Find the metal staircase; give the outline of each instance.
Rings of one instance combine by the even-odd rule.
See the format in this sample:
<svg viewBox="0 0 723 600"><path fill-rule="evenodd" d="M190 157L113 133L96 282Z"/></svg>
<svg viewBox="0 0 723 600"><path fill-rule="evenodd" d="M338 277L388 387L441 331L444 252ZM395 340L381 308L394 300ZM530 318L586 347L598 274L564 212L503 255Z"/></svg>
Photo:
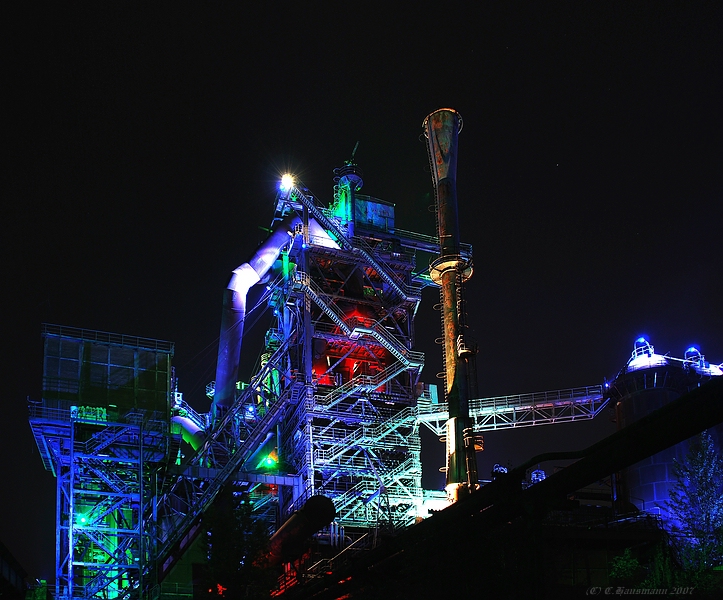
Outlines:
<svg viewBox="0 0 723 600"><path fill-rule="evenodd" d="M218 422L199 449L181 465L169 469L169 475L172 479L168 489L158 500L157 510L160 517L160 530L159 549L157 553L156 567L161 579L190 544L193 536L188 536L195 528L202 514L210 506L223 486L233 479L240 467L248 460L270 430L274 427L286 408L286 397L279 398L271 405L260 420L252 424L247 436L241 439L244 430L237 425L243 421L243 409L261 385L263 380L287 349L288 342L279 347L266 364L256 374L248 386Z"/></svg>
<svg viewBox="0 0 723 600"><path fill-rule="evenodd" d="M374 445L378 447L383 447L385 438L402 426L413 427L416 416L416 411L414 407L407 407L392 418L384 421L375 427L360 427L349 433L344 429L324 431L325 441L331 441L333 445L325 450L315 450L315 459L318 464L330 463L354 446Z"/></svg>
<svg viewBox="0 0 723 600"><path fill-rule="evenodd" d="M410 300L418 302L421 296L421 288L408 286L398 280L390 274L391 270L387 267L382 265L368 250L358 245L353 245L339 228L334 220L328 216L319 206L314 196L305 193L295 187L290 192L290 197L299 201L320 224L337 238L337 242L345 249L359 254L368 264L374 268L379 275L398 297L405 301Z"/></svg>

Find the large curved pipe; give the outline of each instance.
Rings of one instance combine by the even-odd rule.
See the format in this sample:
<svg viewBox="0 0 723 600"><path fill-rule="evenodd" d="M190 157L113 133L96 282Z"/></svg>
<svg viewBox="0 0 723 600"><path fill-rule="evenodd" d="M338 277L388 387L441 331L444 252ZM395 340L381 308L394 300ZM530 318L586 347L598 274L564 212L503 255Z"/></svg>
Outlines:
<svg viewBox="0 0 723 600"><path fill-rule="evenodd" d="M214 420L219 411L229 407L234 403L246 309L246 297L251 287L263 280L293 235L294 230L303 223L301 217L295 214L287 217L276 225L269 237L261 244L251 258L234 270L224 293L222 319L217 364L215 391L212 412ZM309 232L315 244L340 248L316 221L309 220Z"/></svg>
<svg viewBox="0 0 723 600"><path fill-rule="evenodd" d="M234 270L224 293L222 317L217 364L215 389L212 413L215 418L219 409L229 408L234 400L246 310L246 299L249 289L260 281L268 272L293 235L294 228L302 223L301 217L292 214L278 224L267 239L262 243L248 262L242 264Z"/></svg>

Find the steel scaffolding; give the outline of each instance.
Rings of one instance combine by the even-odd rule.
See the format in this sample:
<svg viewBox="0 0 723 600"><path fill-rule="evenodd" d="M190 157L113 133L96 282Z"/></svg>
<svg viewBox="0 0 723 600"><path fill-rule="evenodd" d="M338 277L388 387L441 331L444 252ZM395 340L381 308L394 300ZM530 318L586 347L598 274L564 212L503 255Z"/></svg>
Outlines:
<svg viewBox="0 0 723 600"><path fill-rule="evenodd" d="M57 598L168 598L161 583L203 530L202 516L229 482L254 500L257 515L275 528L312 496L322 494L334 501L336 520L321 534L337 552L351 543L355 552L376 541L378 532L406 527L427 515L427 499L440 508L445 492L422 491L420 425L443 435L448 406L437 400L435 387L420 382L425 356L415 350L414 320L424 286L433 285L426 266L417 265L417 255L438 255L438 238L397 229L393 204L359 193L362 174L351 162L338 170L333 202L327 207L298 183L278 190L272 227L283 232L259 284L264 287L261 300L273 313L258 366L248 382L233 381L232 400L203 415L196 412L176 389L171 370L173 343L55 326L44 326L45 358L42 402L30 404L30 421L45 467L57 475ZM602 388L596 387L470 401L470 415L475 431L593 418L606 403ZM461 257L471 259L471 246L460 245ZM213 399L216 384L209 384L207 394ZM287 235L277 226L292 223Z"/></svg>
<svg viewBox="0 0 723 600"><path fill-rule="evenodd" d="M340 176L332 206L325 210L312 195L296 186L278 198L277 216L280 220L291 210L317 221L329 232L334 244L313 238L305 221L300 244L292 244L288 259L294 266L277 304L297 316L298 334L288 348L288 360L293 380L302 384L298 402L292 403L280 429L280 457L302 483L295 494L282 493L282 514L287 515L313 494L325 494L335 502L338 526L363 530L410 525L422 512L420 444L414 406L424 355L412 350L414 343L413 318L420 300L421 288L429 282L415 273L415 251L434 244L420 235L407 236L394 229L394 205L370 197L356 194L357 170L349 164Z"/></svg>
<svg viewBox="0 0 723 600"><path fill-rule="evenodd" d="M169 431L170 360L174 346L166 342L53 326L44 326L45 352L42 402L30 403L30 424L45 466L57 477L56 518L56 599L137 597L138 589L155 555L157 477L163 472L174 446Z"/></svg>

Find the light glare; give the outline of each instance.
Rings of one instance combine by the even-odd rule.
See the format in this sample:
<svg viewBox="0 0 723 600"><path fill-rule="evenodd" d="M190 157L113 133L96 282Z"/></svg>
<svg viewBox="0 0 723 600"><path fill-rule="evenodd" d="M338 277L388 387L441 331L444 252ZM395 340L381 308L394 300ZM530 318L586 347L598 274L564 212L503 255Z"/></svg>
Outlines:
<svg viewBox="0 0 723 600"><path fill-rule="evenodd" d="M280 188L283 191L288 191L293 187L294 183L294 179L292 175L288 174L284 174L281 179Z"/></svg>

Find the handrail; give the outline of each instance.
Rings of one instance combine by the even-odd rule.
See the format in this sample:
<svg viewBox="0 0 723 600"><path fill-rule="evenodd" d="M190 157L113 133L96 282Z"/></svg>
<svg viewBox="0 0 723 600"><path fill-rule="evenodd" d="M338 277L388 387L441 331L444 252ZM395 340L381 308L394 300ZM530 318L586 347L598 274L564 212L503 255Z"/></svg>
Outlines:
<svg viewBox="0 0 723 600"><path fill-rule="evenodd" d="M365 479L360 481L346 492L337 498L335 504L338 513L360 497L361 492L375 492L379 487L378 482L374 482L370 480ZM415 460L410 457L388 472L380 474L382 484L386 486L394 480L398 476L408 471L415 466Z"/></svg>
<svg viewBox="0 0 723 600"><path fill-rule="evenodd" d="M421 368L424 364L424 353L409 350L401 343L392 336L377 323L370 327L351 326L347 323L349 319L332 303L328 303L323 299L324 293L311 279L308 274L300 271L295 274L295 280L312 298L316 303L342 330L347 338L356 339L362 335L368 335L376 339L399 360L406 363L407 367Z"/></svg>
<svg viewBox="0 0 723 600"><path fill-rule="evenodd" d="M528 426L545 423L569 421L594 418L607 404L608 398L603 391L603 386L598 385L559 390L470 400L469 407L469 416L473 420L475 432L486 431L504 428ZM417 403L417 423L422 423L439 434L440 422L447 420L448 408L447 402L433 403L426 400Z"/></svg>
<svg viewBox="0 0 723 600"><path fill-rule="evenodd" d="M550 391L527 393L512 395L474 399L470 400L470 411L481 411L486 409L517 408L528 407L532 408L551 402L566 402L571 400L603 395L602 385L594 385ZM447 402L440 402L435 404L427 403L419 405L419 415L443 413L448 411Z"/></svg>
<svg viewBox="0 0 723 600"><path fill-rule="evenodd" d="M316 396L317 403L326 408L330 408L334 406L357 390L362 389L374 389L382 385L409 367L403 361L396 361L374 376L360 375L351 379L324 396Z"/></svg>
<svg viewBox="0 0 723 600"><path fill-rule="evenodd" d="M406 285L400 283L393 278L366 249L353 245L342 232L333 220L326 215L322 209L317 206L314 196L307 195L295 187L290 191L290 195L299 200L304 204L312 215L327 229L332 231L338 242L348 250L359 252L364 258L377 272L382 279L394 290L395 294L406 300L412 298L418 298L421 290L408 289Z"/></svg>
<svg viewBox="0 0 723 600"><path fill-rule="evenodd" d="M315 453L315 460L326 462L330 462L348 450L353 444L358 445L366 441L371 441L378 440L390 434L398 428L407 424L412 425L417 412L411 407L407 407L390 419L386 420L375 427L370 428L364 427L359 427L346 436L332 442L332 447L326 450L317 450ZM321 438L321 442L328 441Z"/></svg>
<svg viewBox="0 0 723 600"><path fill-rule="evenodd" d="M175 343L167 341L115 333L91 330L82 328L43 323L41 332L43 336L71 338L115 345L130 346L141 349L156 350L168 353L173 354Z"/></svg>

